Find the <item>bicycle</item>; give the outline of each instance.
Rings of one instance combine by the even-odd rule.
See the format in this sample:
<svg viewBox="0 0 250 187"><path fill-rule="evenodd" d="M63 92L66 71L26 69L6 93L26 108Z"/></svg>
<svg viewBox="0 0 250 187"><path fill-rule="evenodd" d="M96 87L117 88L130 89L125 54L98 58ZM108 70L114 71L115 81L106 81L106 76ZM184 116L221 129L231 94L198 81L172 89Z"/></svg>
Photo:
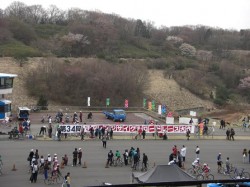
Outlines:
<svg viewBox="0 0 250 187"><path fill-rule="evenodd" d="M244 171L245 169L244 168L240 169L240 172L238 168L234 168L234 169L229 175L231 179L250 179L250 174L248 172Z"/></svg>
<svg viewBox="0 0 250 187"><path fill-rule="evenodd" d="M196 167L189 168L187 171L187 173L191 175L191 176L195 176L200 174L204 171L202 171L202 167L200 166L194 166Z"/></svg>
<svg viewBox="0 0 250 187"><path fill-rule="evenodd" d="M121 158L118 159L117 158L114 162L114 165L115 167L119 165L121 168L123 166L123 162Z"/></svg>
<svg viewBox="0 0 250 187"><path fill-rule="evenodd" d="M47 178L49 179L44 179L44 183L48 185L53 184L58 184L62 183L62 175L61 177L58 173L56 176L51 176Z"/></svg>
<svg viewBox="0 0 250 187"><path fill-rule="evenodd" d="M230 164L229 170L228 172L225 164L222 164L221 168L217 171L219 172L217 173L227 175L227 172L229 176L229 173L233 172L235 168L235 167L232 166L232 164Z"/></svg>
<svg viewBox="0 0 250 187"><path fill-rule="evenodd" d="M207 175L205 172L201 172L203 173L197 175L196 178L198 180L205 180L203 179L210 180L214 180L214 176L213 175L209 173Z"/></svg>

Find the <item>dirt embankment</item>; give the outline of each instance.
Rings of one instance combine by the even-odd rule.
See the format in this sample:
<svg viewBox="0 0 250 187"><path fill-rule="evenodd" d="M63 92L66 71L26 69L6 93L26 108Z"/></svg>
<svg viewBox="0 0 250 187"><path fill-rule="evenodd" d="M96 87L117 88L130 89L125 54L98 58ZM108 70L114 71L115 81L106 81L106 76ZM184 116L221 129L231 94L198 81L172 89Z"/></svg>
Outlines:
<svg viewBox="0 0 250 187"><path fill-rule="evenodd" d="M213 104L209 101L203 100L191 93L187 90L179 86L174 79L165 79L162 71L149 71L149 88L145 93L151 98L152 98L158 103L166 104L172 111L182 109L198 107L211 108L215 108ZM9 94L6 98L12 100L13 108L15 108L18 106L34 106L37 102L37 98L32 97L28 96L28 93L24 85L24 78L27 72L30 68L34 68L37 64L41 62L42 58L32 58L22 67L17 63L11 58L0 58L0 73L10 73L19 75L15 78L14 83L13 94ZM231 122L239 120L245 115L250 114L250 111L234 111L230 110L228 111L214 110L213 113L208 114L209 116L219 118ZM58 105L50 101L49 105Z"/></svg>

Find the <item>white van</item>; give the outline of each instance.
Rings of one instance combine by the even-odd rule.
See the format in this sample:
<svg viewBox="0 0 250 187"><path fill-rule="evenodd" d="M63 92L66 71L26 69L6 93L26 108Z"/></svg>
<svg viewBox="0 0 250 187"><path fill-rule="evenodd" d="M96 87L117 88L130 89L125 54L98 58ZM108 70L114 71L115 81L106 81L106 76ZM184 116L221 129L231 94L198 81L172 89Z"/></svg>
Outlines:
<svg viewBox="0 0 250 187"><path fill-rule="evenodd" d="M18 113L17 114L18 120L25 120L23 119L27 120L29 118L29 114L30 110L28 107L18 107Z"/></svg>

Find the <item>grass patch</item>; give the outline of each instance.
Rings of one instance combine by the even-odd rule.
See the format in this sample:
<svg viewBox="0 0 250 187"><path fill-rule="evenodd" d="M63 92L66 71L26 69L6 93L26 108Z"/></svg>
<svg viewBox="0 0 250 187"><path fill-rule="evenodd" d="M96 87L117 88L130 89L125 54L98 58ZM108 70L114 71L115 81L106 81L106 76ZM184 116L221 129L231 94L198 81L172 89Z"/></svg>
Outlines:
<svg viewBox="0 0 250 187"><path fill-rule="evenodd" d="M21 42L15 41L11 42L6 44L0 45L0 55L4 57L12 56L16 56L18 54L22 54L23 56L32 57L38 57L42 56L42 53L40 51L29 46L27 46Z"/></svg>

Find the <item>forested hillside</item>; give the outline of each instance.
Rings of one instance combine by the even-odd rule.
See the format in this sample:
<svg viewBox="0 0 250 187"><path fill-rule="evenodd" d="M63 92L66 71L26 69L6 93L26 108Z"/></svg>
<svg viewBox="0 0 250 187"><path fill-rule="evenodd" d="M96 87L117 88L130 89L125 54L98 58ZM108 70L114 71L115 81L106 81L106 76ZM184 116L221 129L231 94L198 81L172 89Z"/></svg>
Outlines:
<svg viewBox="0 0 250 187"><path fill-rule="evenodd" d="M32 81L41 81L35 87L31 87L29 81L25 84L30 94L39 97L40 93L52 93L46 95L50 99L56 99L61 102L69 103L73 98L80 95L85 98L85 93L98 95L101 91L103 93L94 101L98 104L101 99L110 95L118 100L125 98L124 91L118 83L109 86L115 80L121 80L119 76L128 77L122 82L130 86L130 97L135 99L139 103L147 88L146 79L147 70L155 69L163 71L166 78L176 80L181 87L185 88L201 98L210 100L220 105L231 103L248 103L250 99L250 70L250 30L227 30L200 25L177 27L165 27L157 28L150 22L122 18L118 15L75 9L61 10L52 5L46 10L40 5L27 6L21 2L14 2L4 10L0 10L0 56L5 57L12 57L22 66L29 61L31 57L44 57L39 67L47 73L46 79L39 74L36 68L29 72L29 76L33 75ZM75 96L68 93L72 88L68 86L66 94L59 97L49 91L55 83L50 81L58 79L60 77L60 85L68 85L64 82L71 77L73 82L80 77L82 81L77 88L79 92ZM90 64L82 61L77 64L66 58L95 58L94 63ZM59 57L66 59L59 68L56 64L56 60L51 60ZM101 90L100 86L102 82L108 83ZM47 71L46 67L56 71ZM87 76L90 71L92 76ZM128 78L135 78L134 81Z"/></svg>

